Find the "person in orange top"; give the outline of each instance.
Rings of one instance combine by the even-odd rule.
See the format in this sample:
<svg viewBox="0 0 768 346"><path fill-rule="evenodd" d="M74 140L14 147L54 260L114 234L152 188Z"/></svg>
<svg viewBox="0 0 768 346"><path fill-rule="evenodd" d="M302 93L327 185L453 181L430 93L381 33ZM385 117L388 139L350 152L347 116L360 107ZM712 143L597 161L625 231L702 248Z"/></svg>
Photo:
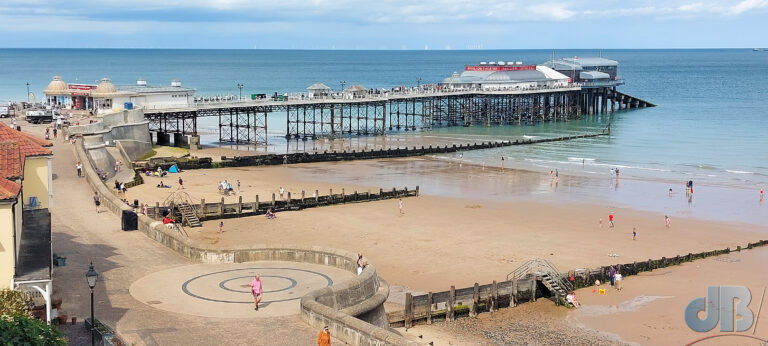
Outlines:
<svg viewBox="0 0 768 346"><path fill-rule="evenodd" d="M319 346L330 346L331 344L331 340L329 328L328 326L325 326L323 330L318 334L318 339L317 341Z"/></svg>

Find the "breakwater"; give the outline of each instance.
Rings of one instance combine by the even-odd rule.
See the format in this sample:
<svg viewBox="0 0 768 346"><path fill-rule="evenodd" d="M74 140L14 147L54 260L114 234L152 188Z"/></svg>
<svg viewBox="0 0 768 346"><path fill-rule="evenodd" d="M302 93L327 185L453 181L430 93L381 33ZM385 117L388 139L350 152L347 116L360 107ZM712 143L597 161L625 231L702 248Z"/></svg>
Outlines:
<svg viewBox="0 0 768 346"><path fill-rule="evenodd" d="M134 163L134 167L140 167L146 170L155 170L159 167L167 170L174 165L183 170L188 169L197 169L254 166L343 161L374 159L382 159L411 157L438 154L455 153L464 151L477 150L560 141L596 137L606 135L608 133L595 133L548 138L515 140L511 141L495 141L467 144L436 146L429 146L381 149L341 151L328 151L308 153L308 152L284 154L271 154L247 156L238 156L232 157L222 156L220 161L215 161L211 158L153 158L149 160Z"/></svg>

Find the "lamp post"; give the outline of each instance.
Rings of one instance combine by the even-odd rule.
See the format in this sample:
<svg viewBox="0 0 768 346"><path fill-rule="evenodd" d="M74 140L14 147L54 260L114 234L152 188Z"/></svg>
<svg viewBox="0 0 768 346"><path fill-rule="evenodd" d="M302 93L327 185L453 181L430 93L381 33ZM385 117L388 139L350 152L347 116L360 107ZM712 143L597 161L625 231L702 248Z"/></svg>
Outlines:
<svg viewBox="0 0 768 346"><path fill-rule="evenodd" d="M422 80L419 76L417 79L417 88L421 89L420 88L420 84Z"/></svg>
<svg viewBox="0 0 768 346"><path fill-rule="evenodd" d="M344 87L346 83L346 81L342 81L340 82L341 86L341 90L342 92L344 91Z"/></svg>
<svg viewBox="0 0 768 346"><path fill-rule="evenodd" d="M92 346L95 346L95 328L94 305L94 290L99 274L95 270L92 262L91 262L88 270L86 274L85 274L90 291L91 303L91 332Z"/></svg>
<svg viewBox="0 0 768 346"><path fill-rule="evenodd" d="M238 82L237 87L239 88L240 94L239 92L239 97L238 101L242 100L242 89L244 86L243 84L239 83Z"/></svg>
<svg viewBox="0 0 768 346"><path fill-rule="evenodd" d="M26 84L27 88L27 92L28 102L30 102L30 89L29 91L30 84L28 81Z"/></svg>

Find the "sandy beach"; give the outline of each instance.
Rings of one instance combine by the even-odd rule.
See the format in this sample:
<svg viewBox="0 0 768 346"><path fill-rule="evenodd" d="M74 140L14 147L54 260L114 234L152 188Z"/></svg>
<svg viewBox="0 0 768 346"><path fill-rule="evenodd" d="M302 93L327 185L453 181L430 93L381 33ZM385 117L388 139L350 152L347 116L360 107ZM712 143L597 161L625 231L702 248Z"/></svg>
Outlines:
<svg viewBox="0 0 768 346"><path fill-rule="evenodd" d="M549 189L549 175L520 171L477 170L470 175L443 172L457 167L441 161L416 159L319 164L202 170L181 173L186 191L196 200L220 201L216 183L227 178L234 187L237 179L241 180L243 202L253 201L258 193L261 202L268 201L281 185L296 198L305 190L308 196L316 189L326 195L331 187L337 194L343 187L346 193L394 187L376 185L379 181L392 182L400 178L398 187L414 187L414 177L428 177L430 171L442 190L421 186L421 197L404 199L405 215L399 215L397 200L334 206L280 213L277 220L255 217L224 220L225 234L217 233L218 221L204 222L204 227L187 229L193 240L221 247L245 247L269 244L326 245L363 253L392 284L404 286L416 291L441 291L452 285L459 287L505 279L507 274L529 259L543 257L550 259L562 271L673 256L715 249L731 248L768 237L768 228L743 223L701 220L682 213L672 213L672 228L666 229L663 213L632 209L612 200L597 204L595 195L587 193L582 203L567 203L562 201L577 198L581 191L590 189L588 180L559 176L560 181L571 180L570 192L562 187L558 192L542 193L541 189ZM154 187L160 178L150 177L145 184L129 190L126 198L150 202L163 201L171 191ZM175 190L177 175L171 175L163 180ZM608 214L616 215L615 228L608 227ZM226 196L225 202L236 202L239 196ZM403 165L410 167L405 173L397 168ZM633 227L638 233L637 240L632 240ZM343 184L339 176L349 177ZM682 200L680 208L688 208Z"/></svg>

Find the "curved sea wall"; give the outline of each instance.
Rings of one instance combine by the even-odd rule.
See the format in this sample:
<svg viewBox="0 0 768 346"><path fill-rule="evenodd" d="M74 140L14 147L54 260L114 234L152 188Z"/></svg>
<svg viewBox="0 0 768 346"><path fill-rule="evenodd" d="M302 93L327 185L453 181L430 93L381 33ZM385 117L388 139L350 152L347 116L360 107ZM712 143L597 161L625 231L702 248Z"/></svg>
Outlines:
<svg viewBox="0 0 768 346"><path fill-rule="evenodd" d="M378 276L374 267L370 265L361 274L352 279L310 292L300 300L302 320L318 330L327 324L331 329L334 337L353 345L417 345L389 329L386 314L383 307L389 293L389 285ZM274 245L251 249L210 249L192 243L188 238L147 216L139 214L138 219L138 229L149 237L193 261L209 263L234 263L258 261L289 261L311 263L339 268L356 274L356 255L347 252L319 247L311 247L288 245ZM84 173L87 181L93 190L99 193L102 205L121 218L124 210L133 211L131 207L120 201L100 179L91 164L84 141L78 141L75 152L79 160L88 163L84 165Z"/></svg>

